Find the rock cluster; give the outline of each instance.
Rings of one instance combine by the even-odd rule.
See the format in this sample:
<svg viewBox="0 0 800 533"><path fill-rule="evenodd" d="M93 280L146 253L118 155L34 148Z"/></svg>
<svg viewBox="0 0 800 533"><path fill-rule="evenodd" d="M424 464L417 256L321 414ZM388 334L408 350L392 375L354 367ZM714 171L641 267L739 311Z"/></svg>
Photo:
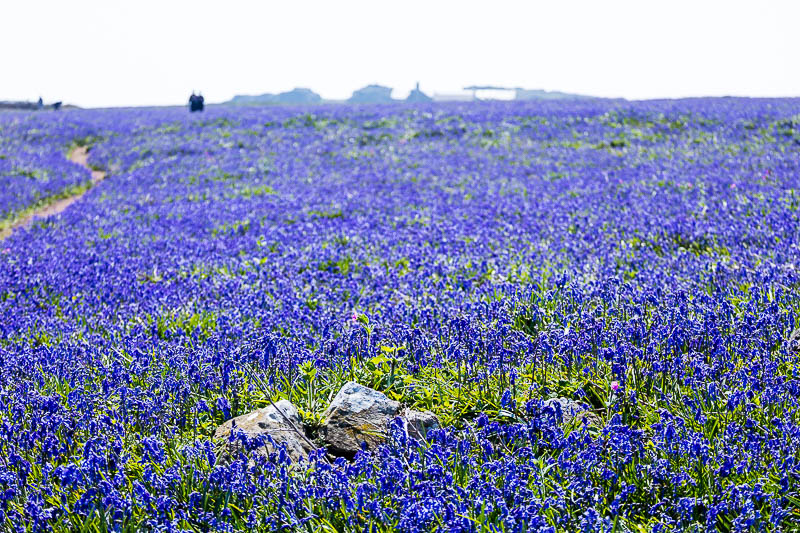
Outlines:
<svg viewBox="0 0 800 533"><path fill-rule="evenodd" d="M351 458L365 445L367 449L374 449L388 439L390 422L398 417L402 420L408 436L419 440L427 438L428 432L441 426L439 419L431 412L408 409L380 392L354 382L347 382L339 391L325 412L320 435L330 454ZM274 452L275 445L285 444L288 455L295 462L305 459L315 448L305 434L306 429L296 407L287 400L281 400L269 406L227 421L216 430L215 437L228 443L230 453L236 453L241 445L235 440L231 442L229 437L234 428L252 438L260 436L270 437L264 447L257 449L258 454ZM552 409L556 414L558 423L565 425L586 423L595 426L601 426L601 419L581 403L567 398L552 398L544 402L545 409Z"/></svg>
<svg viewBox="0 0 800 533"><path fill-rule="evenodd" d="M424 439L429 431L441 427L438 418L432 413L403 408L399 402L390 399L382 393L354 382L347 382L339 391L325 412L321 435L330 453L351 458L365 444L368 449L374 449L389 437L389 423L398 416L402 419L409 437ZM227 421L216 430L215 437L229 442L229 451L236 453L238 446L237 442L230 443L229 437L234 427L252 438L261 435L270 437L277 444L285 444L288 454L293 461L303 460L313 448L310 442L305 436L305 429L296 407L287 400L282 400L272 405ZM262 453L273 452L274 446L269 443L258 450Z"/></svg>

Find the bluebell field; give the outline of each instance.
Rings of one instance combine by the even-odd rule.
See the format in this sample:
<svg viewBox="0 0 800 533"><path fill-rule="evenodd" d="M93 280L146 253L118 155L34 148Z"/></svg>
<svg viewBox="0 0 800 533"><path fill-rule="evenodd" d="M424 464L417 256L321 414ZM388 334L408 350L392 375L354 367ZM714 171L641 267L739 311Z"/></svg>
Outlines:
<svg viewBox="0 0 800 533"><path fill-rule="evenodd" d="M90 180L89 171L65 160L70 147L88 144L91 164L108 170L108 178L58 216L40 220L0 242L0 525L7 531L729 531L782 531L800 528L800 220L800 100L696 99L640 102L605 101L348 106L213 108L191 116L184 109L94 110L0 114L0 219L8 224L25 209ZM410 406L435 412L445 424L422 441L410 439L398 423L384 447L359 453L352 462L318 453L293 464L285 453L256 454L257 440L229 458L211 436L221 422L286 397L296 404L312 432L328 402L346 379L358 381ZM563 415L542 403L553 396L581 400L602 423L563 424Z"/></svg>

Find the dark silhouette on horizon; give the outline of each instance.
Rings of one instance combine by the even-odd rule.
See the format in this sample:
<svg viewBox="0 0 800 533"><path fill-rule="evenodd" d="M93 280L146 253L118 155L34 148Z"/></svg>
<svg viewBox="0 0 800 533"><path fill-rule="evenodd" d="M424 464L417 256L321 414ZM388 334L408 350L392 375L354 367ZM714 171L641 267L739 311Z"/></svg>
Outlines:
<svg viewBox="0 0 800 533"><path fill-rule="evenodd" d="M406 99L407 102L431 102L432 98L420 90L420 85L418 81L415 87L409 94Z"/></svg>
<svg viewBox="0 0 800 533"><path fill-rule="evenodd" d="M189 106L190 112L202 112L204 109L204 98L201 93L196 95L193 91L189 99Z"/></svg>

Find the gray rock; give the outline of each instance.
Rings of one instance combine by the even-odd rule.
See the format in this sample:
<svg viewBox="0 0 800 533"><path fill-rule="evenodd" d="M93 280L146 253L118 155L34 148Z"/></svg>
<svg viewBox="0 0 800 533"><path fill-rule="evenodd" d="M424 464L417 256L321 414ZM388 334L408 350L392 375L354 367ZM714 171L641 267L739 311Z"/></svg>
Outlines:
<svg viewBox="0 0 800 533"><path fill-rule="evenodd" d="M553 398L549 399L544 402L545 407L549 407L558 412L559 405L562 416L560 423L565 426L572 424L580 427L585 420L588 425L599 427L603 424L600 417L590 411L588 407L574 400L567 398L562 397L558 398Z"/></svg>
<svg viewBox="0 0 800 533"><path fill-rule="evenodd" d="M236 422L236 431L242 431L250 437L255 437L261 435L270 436L278 444L285 443L288 455L295 462L306 459L309 452L313 450L311 446L297 431L303 431L303 422L295 406L289 401L284 399L266 407L240 416L227 421L216 429L215 438L222 439L228 444L229 436L233 428L233 422ZM259 453L273 452L275 447L268 443L265 447L257 449ZM239 449L239 442L229 443L229 452L236 453ZM278 409L286 416L282 416ZM286 421L288 417L291 424Z"/></svg>
<svg viewBox="0 0 800 533"><path fill-rule="evenodd" d="M353 454L359 450L362 442L366 442L368 448L374 448L388 437L388 422L400 412L400 403L392 400L381 393L353 382L347 382L337 394L324 414L325 423L322 428L322 435L332 452L343 454Z"/></svg>
<svg viewBox="0 0 800 533"><path fill-rule="evenodd" d="M428 411L423 412L409 409L406 409L403 414L406 424L406 429L409 435L415 439L420 440L425 440L429 431L442 427L439 420L436 415Z"/></svg>
<svg viewBox="0 0 800 533"><path fill-rule="evenodd" d="M789 336L788 341L787 340L789 349L793 351L800 352L800 328L795 328Z"/></svg>
<svg viewBox="0 0 800 533"><path fill-rule="evenodd" d="M380 392L353 382L348 382L340 390L324 414L324 424L322 428L322 435L331 452L335 454L351 456L361 449L361 442L366 443L368 449L374 449L389 437L389 422L399 415L405 420L408 434L416 439L424 438L429 430L440 427L439 419L430 412L422 412L409 409L401 411L401 404L390 399Z"/></svg>

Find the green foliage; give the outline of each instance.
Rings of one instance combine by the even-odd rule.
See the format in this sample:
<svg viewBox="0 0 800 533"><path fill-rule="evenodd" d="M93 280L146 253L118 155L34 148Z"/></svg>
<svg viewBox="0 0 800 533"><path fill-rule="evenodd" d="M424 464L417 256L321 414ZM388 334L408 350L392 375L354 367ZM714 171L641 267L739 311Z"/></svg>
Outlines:
<svg viewBox="0 0 800 533"><path fill-rule="evenodd" d="M337 209L333 210L310 210L309 215L313 218L319 218L330 219L341 218L343 217L343 213L341 209Z"/></svg>

